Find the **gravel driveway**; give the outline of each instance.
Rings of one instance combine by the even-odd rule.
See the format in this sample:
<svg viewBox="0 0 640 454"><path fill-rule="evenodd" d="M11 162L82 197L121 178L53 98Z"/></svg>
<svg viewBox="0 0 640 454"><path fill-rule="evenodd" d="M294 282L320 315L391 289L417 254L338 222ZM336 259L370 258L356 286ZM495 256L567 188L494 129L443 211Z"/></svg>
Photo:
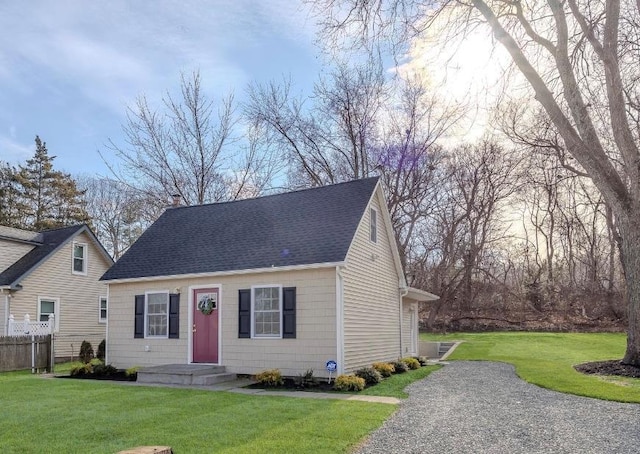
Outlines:
<svg viewBox="0 0 640 454"><path fill-rule="evenodd" d="M640 453L640 405L610 402L559 393L528 384L516 376L513 366L500 363L456 361L433 373L425 379L408 386L409 399L402 403L398 411L380 429L373 433L357 453L365 453Z"/></svg>

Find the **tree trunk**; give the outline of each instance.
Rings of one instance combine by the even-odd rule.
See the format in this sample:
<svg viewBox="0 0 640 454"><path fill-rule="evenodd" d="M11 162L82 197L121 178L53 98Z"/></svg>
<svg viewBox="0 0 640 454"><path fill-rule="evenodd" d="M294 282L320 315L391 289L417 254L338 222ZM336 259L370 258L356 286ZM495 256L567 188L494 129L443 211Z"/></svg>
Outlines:
<svg viewBox="0 0 640 454"><path fill-rule="evenodd" d="M640 309L640 228L640 209L636 208L630 210L632 212L620 217L619 225L621 241L620 247L621 259L625 276L628 321L627 340L627 347L625 355L622 361L624 363L640 367L640 320L637 313Z"/></svg>

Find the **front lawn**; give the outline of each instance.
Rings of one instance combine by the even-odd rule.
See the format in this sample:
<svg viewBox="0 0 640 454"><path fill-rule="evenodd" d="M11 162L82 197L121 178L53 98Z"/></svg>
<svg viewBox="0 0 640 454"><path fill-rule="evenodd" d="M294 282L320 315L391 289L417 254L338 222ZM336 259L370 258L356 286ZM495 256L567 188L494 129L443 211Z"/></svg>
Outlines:
<svg viewBox="0 0 640 454"><path fill-rule="evenodd" d="M196 452L236 453L311 452L346 452L377 427L397 409L394 405L348 401L241 395L232 393L153 387L131 386L113 383L76 380L47 379L24 373L0 374L0 452L5 453L81 452L111 453L141 445L169 445L177 453Z"/></svg>
<svg viewBox="0 0 640 454"><path fill-rule="evenodd" d="M581 374L573 369L573 365L593 361L623 358L626 344L626 335L618 333L549 333L501 332L499 333L460 333L445 335L421 333L421 339L447 341L460 340L464 341L447 360L481 360L507 362L514 365L519 376L528 382L547 388L563 392L608 400L640 403L640 379L624 379Z"/></svg>

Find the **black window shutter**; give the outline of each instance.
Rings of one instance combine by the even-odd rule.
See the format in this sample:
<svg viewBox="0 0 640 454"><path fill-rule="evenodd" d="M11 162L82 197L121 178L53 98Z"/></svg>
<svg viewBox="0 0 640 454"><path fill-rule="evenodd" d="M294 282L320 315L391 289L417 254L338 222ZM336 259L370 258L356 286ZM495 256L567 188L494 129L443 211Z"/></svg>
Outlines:
<svg viewBox="0 0 640 454"><path fill-rule="evenodd" d="M144 338L144 323L145 301L145 295L136 295L135 298L134 323L134 338Z"/></svg>
<svg viewBox="0 0 640 454"><path fill-rule="evenodd" d="M179 310L180 294L169 294L169 329L168 338L179 338Z"/></svg>
<svg viewBox="0 0 640 454"><path fill-rule="evenodd" d="M296 338L296 287L283 288L283 325L282 338Z"/></svg>
<svg viewBox="0 0 640 454"><path fill-rule="evenodd" d="M239 289L239 327L238 338L251 338L251 289Z"/></svg>

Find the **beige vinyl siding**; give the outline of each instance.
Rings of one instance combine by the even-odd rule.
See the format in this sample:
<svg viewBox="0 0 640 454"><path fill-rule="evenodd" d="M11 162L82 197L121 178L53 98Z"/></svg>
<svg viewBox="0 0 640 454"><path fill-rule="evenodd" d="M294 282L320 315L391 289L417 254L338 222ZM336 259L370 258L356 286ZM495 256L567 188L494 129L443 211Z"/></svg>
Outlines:
<svg viewBox="0 0 640 454"><path fill-rule="evenodd" d="M219 361L231 373L252 374L266 369L277 368L286 376L294 376L312 368L317 376L325 375L325 362L336 357L335 286L335 268L328 268L238 275L205 278L181 279L115 284L110 284L109 297L108 361L119 368L166 364L184 364L190 362L189 347L191 332L189 328L189 288L195 286L221 286L220 317L221 340ZM238 290L261 285L280 285L284 287L296 287L296 339L262 339L238 338ZM134 339L134 296L153 290L167 290L173 293L177 288L180 293L180 339Z"/></svg>
<svg viewBox="0 0 640 454"><path fill-rule="evenodd" d="M67 243L38 267L21 282L22 289L13 293L11 304L11 312L17 320L21 320L27 312L32 320L38 320L38 300L43 297L59 299L59 330L55 337L55 349L56 357L67 357L78 354L82 340L90 341L95 352L101 340L105 338L106 330L105 323L99 323L99 296L107 296L107 286L98 280L110 265L86 233L82 233ZM72 249L74 240L87 244L88 271L86 276L72 273Z"/></svg>
<svg viewBox="0 0 640 454"><path fill-rule="evenodd" d="M344 277L344 371L349 372L377 361L388 361L397 359L400 355L399 278L393 259L392 243L394 236L387 231L383 216L384 205L381 188L378 187L370 205L377 210L377 240L374 244L370 239L370 208L366 210L357 231L347 257L347 265L342 273Z"/></svg>
<svg viewBox="0 0 640 454"><path fill-rule="evenodd" d="M0 272L5 270L14 263L34 248L35 246L23 243L5 240L0 240Z"/></svg>

